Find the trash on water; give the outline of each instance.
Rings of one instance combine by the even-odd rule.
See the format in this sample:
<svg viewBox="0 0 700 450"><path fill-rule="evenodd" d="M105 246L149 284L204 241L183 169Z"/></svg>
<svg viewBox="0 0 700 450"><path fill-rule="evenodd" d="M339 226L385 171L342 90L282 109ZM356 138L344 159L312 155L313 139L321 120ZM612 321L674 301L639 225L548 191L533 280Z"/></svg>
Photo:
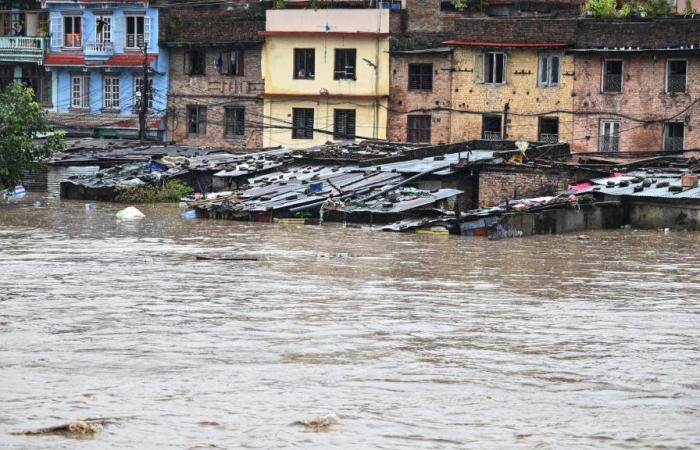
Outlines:
<svg viewBox="0 0 700 450"><path fill-rule="evenodd" d="M185 219L195 219L197 218L196 211L193 209L185 211L181 213L180 212L180 216Z"/></svg>
<svg viewBox="0 0 700 450"><path fill-rule="evenodd" d="M116 218L120 220L125 220L140 219L146 217L141 211L134 207L129 207L119 211L116 215Z"/></svg>
<svg viewBox="0 0 700 450"><path fill-rule="evenodd" d="M93 206L95 205L91 203L87 203L86 205L85 203L85 210L87 211L92 210L96 207Z"/></svg>
<svg viewBox="0 0 700 450"><path fill-rule="evenodd" d="M328 431L332 425L338 424L340 421L338 417L335 414L331 413L326 415L321 416L317 416L306 420L301 420L296 422L296 423L304 426L307 430L319 432L324 431Z"/></svg>
<svg viewBox="0 0 700 450"><path fill-rule="evenodd" d="M580 241L590 241L591 239L591 237L587 235L580 235L576 238Z"/></svg>
<svg viewBox="0 0 700 450"><path fill-rule="evenodd" d="M43 428L11 433L15 435L37 436L46 435L60 435L71 438L80 439L87 439L92 438L104 428L100 422L83 421L77 421L51 427Z"/></svg>
<svg viewBox="0 0 700 450"><path fill-rule="evenodd" d="M346 258L350 256L350 254L348 253L343 252L335 253L322 252L318 252L317 254L317 258L330 258L328 259L336 258Z"/></svg>
<svg viewBox="0 0 700 450"><path fill-rule="evenodd" d="M23 186L19 185L13 188L9 188L2 191L0 191L2 194L3 198L14 197L21 197L25 195L26 194L26 190Z"/></svg>

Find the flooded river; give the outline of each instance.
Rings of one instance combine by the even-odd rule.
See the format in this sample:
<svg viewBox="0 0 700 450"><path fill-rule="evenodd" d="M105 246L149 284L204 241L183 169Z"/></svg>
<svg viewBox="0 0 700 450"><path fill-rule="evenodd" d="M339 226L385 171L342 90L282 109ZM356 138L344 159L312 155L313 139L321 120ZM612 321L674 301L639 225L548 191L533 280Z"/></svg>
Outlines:
<svg viewBox="0 0 700 450"><path fill-rule="evenodd" d="M456 448L552 449L651 448L700 448L700 234L631 231L595 232L587 243L572 236L540 237L494 242L483 239L370 232L355 228L269 225L181 219L177 206L144 206L145 220L121 224L113 218L118 206L98 203L93 211L86 211L83 203L50 201L45 208L33 208L34 197L28 197L19 204L0 204L0 447L16 449L194 448L431 449ZM10 433L90 418L109 419L95 439L74 440L61 436L17 436ZM326 432L309 432L294 422L332 412L341 420ZM195 255L256 256L258 261L197 261ZM347 258L318 258L318 252L349 253Z"/></svg>

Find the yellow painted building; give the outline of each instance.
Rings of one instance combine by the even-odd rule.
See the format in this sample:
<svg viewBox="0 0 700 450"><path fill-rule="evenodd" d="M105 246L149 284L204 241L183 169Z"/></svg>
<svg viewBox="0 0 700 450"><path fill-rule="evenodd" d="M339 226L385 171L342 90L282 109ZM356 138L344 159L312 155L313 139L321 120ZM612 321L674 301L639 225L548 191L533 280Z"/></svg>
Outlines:
<svg viewBox="0 0 700 450"><path fill-rule="evenodd" d="M263 129L263 144L270 147L279 145L291 148L304 148L323 144L329 141L354 139L385 139L389 96L389 10L371 9L340 9L298 10L268 9L262 60L262 69L265 82Z"/></svg>
<svg viewBox="0 0 700 450"><path fill-rule="evenodd" d="M571 111L573 103L574 64L573 56L565 54L564 47L554 44L488 44L476 42L449 41L454 46L453 61L451 132L450 142L477 139L524 139L532 141L559 142L571 142L573 135L573 116L565 111Z"/></svg>

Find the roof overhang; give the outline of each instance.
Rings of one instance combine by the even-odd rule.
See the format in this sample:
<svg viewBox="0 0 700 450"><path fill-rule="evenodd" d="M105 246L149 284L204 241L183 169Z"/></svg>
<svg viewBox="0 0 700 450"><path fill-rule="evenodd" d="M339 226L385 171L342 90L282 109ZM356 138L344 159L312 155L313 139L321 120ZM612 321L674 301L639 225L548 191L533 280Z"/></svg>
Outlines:
<svg viewBox="0 0 700 450"><path fill-rule="evenodd" d="M499 47L522 48L562 48L567 46L569 44L561 43L531 43L509 42L488 42L474 41L450 40L443 43L447 45L471 47Z"/></svg>

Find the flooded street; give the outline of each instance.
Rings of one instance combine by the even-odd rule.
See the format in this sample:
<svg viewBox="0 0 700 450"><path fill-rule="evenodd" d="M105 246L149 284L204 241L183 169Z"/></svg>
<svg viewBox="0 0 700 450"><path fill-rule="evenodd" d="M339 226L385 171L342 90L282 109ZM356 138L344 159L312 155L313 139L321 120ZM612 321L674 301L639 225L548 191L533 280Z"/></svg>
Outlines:
<svg viewBox="0 0 700 450"><path fill-rule="evenodd" d="M699 234L632 231L595 232L587 242L570 235L491 242L485 239L367 232L356 228L270 225L181 219L176 205L140 206L147 218L131 222L116 222L117 205L101 204L86 212L84 203L50 200L47 207L34 209L31 195L18 203L0 206L0 447L16 449L194 448L350 448L354 449L519 448L644 448L687 449L700 447L700 238ZM13 432L91 418L109 419L95 439L75 440L60 436L16 436ZM332 412L341 420L325 432L310 432L294 422ZM259 261L197 261L195 255L256 256ZM348 258L317 258L318 252L349 252Z"/></svg>

